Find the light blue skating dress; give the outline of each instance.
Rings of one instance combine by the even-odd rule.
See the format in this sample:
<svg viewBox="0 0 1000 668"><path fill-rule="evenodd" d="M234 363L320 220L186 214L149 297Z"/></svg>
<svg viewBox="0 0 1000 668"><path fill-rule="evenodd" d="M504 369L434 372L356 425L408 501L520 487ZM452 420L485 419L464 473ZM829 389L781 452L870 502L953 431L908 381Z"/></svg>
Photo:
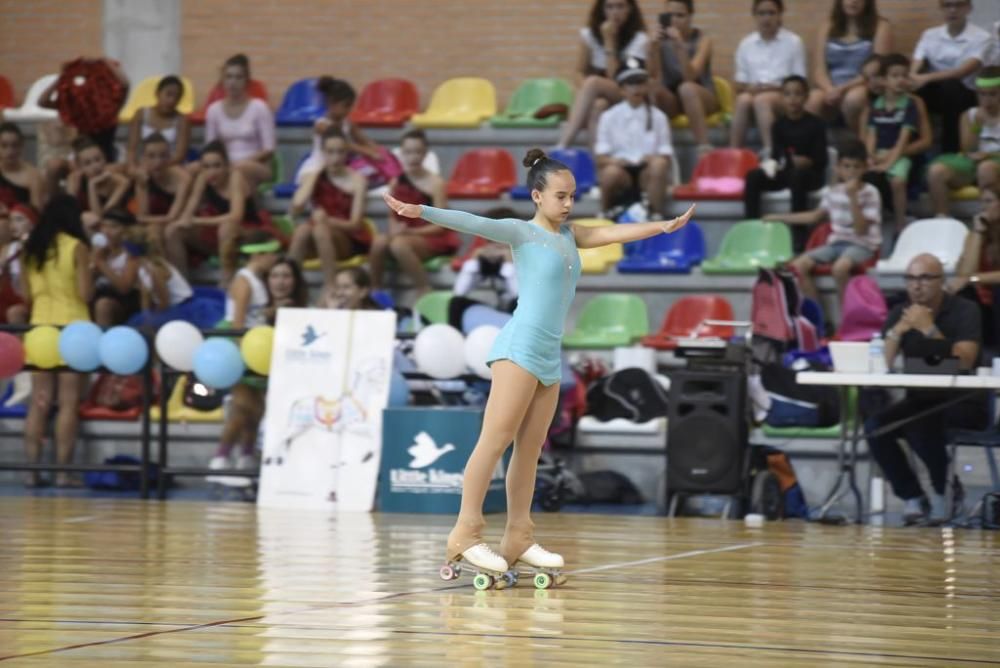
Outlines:
<svg viewBox="0 0 1000 668"><path fill-rule="evenodd" d="M549 386L561 380L561 345L564 321L573 298L581 271L581 264L571 225L563 225L558 232L551 232L531 222L515 219L490 219L458 211L441 209L424 205L421 218L440 226L511 245L519 287L518 303L512 318L501 330L490 352L488 363L500 360L510 360L533 375L544 385Z"/></svg>

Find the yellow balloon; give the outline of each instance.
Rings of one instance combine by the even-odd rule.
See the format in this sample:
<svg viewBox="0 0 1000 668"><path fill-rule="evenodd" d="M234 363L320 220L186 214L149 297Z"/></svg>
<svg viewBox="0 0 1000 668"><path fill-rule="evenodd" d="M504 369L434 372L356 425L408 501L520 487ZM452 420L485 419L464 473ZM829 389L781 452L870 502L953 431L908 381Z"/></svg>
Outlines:
<svg viewBox="0 0 1000 668"><path fill-rule="evenodd" d="M248 368L254 372L263 375L268 375L270 370L274 333L273 327L265 325L252 328L244 335L240 345L241 354Z"/></svg>
<svg viewBox="0 0 1000 668"><path fill-rule="evenodd" d="M33 327L24 337L24 344L27 362L42 369L49 369L59 366L62 362L58 349L59 331L56 327L47 325Z"/></svg>

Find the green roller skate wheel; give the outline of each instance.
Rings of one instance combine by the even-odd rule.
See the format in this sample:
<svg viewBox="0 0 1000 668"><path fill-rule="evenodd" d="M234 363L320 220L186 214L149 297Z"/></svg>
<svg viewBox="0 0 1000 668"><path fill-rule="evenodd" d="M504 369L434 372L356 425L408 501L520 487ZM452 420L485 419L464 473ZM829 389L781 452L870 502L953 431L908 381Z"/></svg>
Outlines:
<svg viewBox="0 0 1000 668"><path fill-rule="evenodd" d="M493 578L490 576L479 572L474 578L473 583L474 589L481 591L489 589L493 583Z"/></svg>
<svg viewBox="0 0 1000 668"><path fill-rule="evenodd" d="M534 577L534 586L540 590L549 588L552 584L552 578L546 573L537 573Z"/></svg>

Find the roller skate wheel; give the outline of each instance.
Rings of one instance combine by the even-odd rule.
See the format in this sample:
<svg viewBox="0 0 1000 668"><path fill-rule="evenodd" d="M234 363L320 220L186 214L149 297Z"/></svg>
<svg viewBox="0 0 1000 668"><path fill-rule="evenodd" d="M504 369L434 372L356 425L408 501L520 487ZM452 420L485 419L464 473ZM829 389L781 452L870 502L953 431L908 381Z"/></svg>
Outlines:
<svg viewBox="0 0 1000 668"><path fill-rule="evenodd" d="M537 573L534 577L534 586L538 589L548 589L552 584L552 578L546 573Z"/></svg>
<svg viewBox="0 0 1000 668"><path fill-rule="evenodd" d="M445 565L440 568L439 573L441 579L446 581L450 581L455 579L459 577L459 572L450 565Z"/></svg>
<svg viewBox="0 0 1000 668"><path fill-rule="evenodd" d="M486 574L478 573L473 580L473 585L476 590L483 591L488 589L495 583L492 577Z"/></svg>

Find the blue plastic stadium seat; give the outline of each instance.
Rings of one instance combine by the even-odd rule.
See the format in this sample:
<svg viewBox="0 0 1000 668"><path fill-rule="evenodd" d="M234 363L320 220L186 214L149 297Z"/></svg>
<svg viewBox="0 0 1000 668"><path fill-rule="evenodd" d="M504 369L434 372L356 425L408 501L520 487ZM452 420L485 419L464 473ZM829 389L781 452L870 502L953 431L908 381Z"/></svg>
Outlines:
<svg viewBox="0 0 1000 668"><path fill-rule="evenodd" d="M573 174L577 184L577 199L587 194L596 184L596 167L593 159L589 152L579 149L555 149L548 156L567 165ZM530 199L530 191L527 186L522 184L513 188L510 192L511 198L525 200Z"/></svg>
<svg viewBox="0 0 1000 668"><path fill-rule="evenodd" d="M298 162L294 171L287 175L292 180L285 182L276 184L273 188L273 194L275 198L290 198L294 195L297 185L295 182L295 177L298 173L301 167L311 155L311 150L305 152Z"/></svg>
<svg viewBox="0 0 1000 668"><path fill-rule="evenodd" d="M316 78L309 78L297 81L288 88L280 106L275 115L276 124L280 126L310 126L317 119L324 115L326 107L323 97L316 88Z"/></svg>
<svg viewBox="0 0 1000 668"><path fill-rule="evenodd" d="M13 384L9 384L0 399L0 418L26 418L28 406L25 404L19 404L11 406L6 405L8 401L13 393Z"/></svg>
<svg viewBox="0 0 1000 668"><path fill-rule="evenodd" d="M690 222L679 231L668 235L659 235L625 245L625 256L618 264L618 271L622 273L690 273L693 267L701 263L705 256L705 242L703 233L696 223Z"/></svg>

